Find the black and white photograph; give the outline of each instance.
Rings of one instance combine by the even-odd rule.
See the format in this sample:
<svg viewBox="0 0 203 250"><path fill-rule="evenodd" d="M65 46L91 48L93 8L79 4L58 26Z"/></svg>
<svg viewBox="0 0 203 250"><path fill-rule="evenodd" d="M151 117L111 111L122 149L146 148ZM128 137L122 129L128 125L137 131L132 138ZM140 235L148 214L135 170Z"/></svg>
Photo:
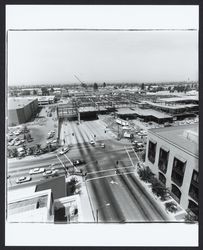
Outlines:
<svg viewBox="0 0 203 250"><path fill-rule="evenodd" d="M94 228L112 226L121 227L143 225L150 229L153 224L177 228L181 226L198 226L199 206L199 78L198 43L199 37L198 6L74 6L6 5L6 92L5 96L6 106L6 162L5 166L6 192L5 217L7 225L21 225L59 227L67 228L73 226L77 228L94 225ZM37 12L39 17L32 20ZM104 14L108 17L105 21Z"/></svg>

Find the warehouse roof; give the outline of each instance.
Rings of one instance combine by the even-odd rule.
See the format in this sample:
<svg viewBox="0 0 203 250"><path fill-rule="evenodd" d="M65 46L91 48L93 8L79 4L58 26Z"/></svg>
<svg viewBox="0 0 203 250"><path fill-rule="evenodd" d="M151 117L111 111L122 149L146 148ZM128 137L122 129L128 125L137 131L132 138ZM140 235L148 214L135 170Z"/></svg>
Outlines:
<svg viewBox="0 0 203 250"><path fill-rule="evenodd" d="M29 97L30 98L26 97L27 98L23 97L25 98L21 97L9 97L8 100L8 109L10 110L14 109L18 109L22 108L26 106L34 100L38 99L37 98Z"/></svg>
<svg viewBox="0 0 203 250"><path fill-rule="evenodd" d="M198 157L198 139L199 133L198 124L194 124L190 125L186 125L170 127L159 128L157 129L152 129L148 130L148 131L158 135L159 136L173 144L177 145L179 147L183 148L183 149L188 151Z"/></svg>

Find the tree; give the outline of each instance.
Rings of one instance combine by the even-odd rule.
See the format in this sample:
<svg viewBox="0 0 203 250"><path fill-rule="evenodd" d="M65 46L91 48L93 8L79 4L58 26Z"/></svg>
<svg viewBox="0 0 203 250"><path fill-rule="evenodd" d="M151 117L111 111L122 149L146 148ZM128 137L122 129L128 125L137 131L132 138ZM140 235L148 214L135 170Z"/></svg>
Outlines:
<svg viewBox="0 0 203 250"><path fill-rule="evenodd" d="M14 148L12 152L13 153L13 157L17 157L18 156L18 152L16 148Z"/></svg>
<svg viewBox="0 0 203 250"><path fill-rule="evenodd" d="M106 87L106 83L104 81L103 85L104 89Z"/></svg>
<svg viewBox="0 0 203 250"><path fill-rule="evenodd" d="M42 93L42 95L49 95L49 92L47 88L46 87L42 87L41 89Z"/></svg>
<svg viewBox="0 0 203 250"><path fill-rule="evenodd" d="M94 91L97 91L98 89L98 84L96 83L94 83L93 87Z"/></svg>
<svg viewBox="0 0 203 250"><path fill-rule="evenodd" d="M33 90L33 95L37 95L37 91L35 90Z"/></svg>
<svg viewBox="0 0 203 250"><path fill-rule="evenodd" d="M145 86L143 82L141 85L141 90L144 90L145 88Z"/></svg>

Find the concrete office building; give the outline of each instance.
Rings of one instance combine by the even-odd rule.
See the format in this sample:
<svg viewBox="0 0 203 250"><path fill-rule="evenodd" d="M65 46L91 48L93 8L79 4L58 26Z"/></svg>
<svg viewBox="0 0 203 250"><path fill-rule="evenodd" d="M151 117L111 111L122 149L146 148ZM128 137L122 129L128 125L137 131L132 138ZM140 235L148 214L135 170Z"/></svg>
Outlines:
<svg viewBox="0 0 203 250"><path fill-rule="evenodd" d="M35 97L35 99L31 98L22 98L19 97L15 98L8 98L8 125L11 126L15 126L24 123L28 122L36 113L38 108L38 101Z"/></svg>
<svg viewBox="0 0 203 250"><path fill-rule="evenodd" d="M47 189L49 190L44 190L40 192L36 192L32 194L25 195L22 197L14 199L8 201L8 203L7 208L8 206L7 218L9 222L36 222L40 223L47 222L54 222L53 197L51 190L52 189Z"/></svg>
<svg viewBox="0 0 203 250"><path fill-rule="evenodd" d="M199 157L198 150L198 125L196 124L194 125L187 125L175 127L171 127L154 129L148 130L147 146L146 151L146 157L145 162L147 166L149 166L152 171L163 184L168 187L174 197L180 204L184 209L190 209L194 214L198 216L198 177L199 173L198 162Z"/></svg>

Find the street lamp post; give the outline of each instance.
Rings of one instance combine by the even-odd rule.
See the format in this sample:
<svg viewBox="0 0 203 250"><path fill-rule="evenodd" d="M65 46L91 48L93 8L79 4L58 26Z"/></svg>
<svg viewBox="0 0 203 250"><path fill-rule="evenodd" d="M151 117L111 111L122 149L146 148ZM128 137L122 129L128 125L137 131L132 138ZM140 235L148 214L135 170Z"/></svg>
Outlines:
<svg viewBox="0 0 203 250"><path fill-rule="evenodd" d="M110 206L110 203L108 203L104 205L97 208L96 211L96 220L98 224L99 214L99 210L108 206Z"/></svg>

